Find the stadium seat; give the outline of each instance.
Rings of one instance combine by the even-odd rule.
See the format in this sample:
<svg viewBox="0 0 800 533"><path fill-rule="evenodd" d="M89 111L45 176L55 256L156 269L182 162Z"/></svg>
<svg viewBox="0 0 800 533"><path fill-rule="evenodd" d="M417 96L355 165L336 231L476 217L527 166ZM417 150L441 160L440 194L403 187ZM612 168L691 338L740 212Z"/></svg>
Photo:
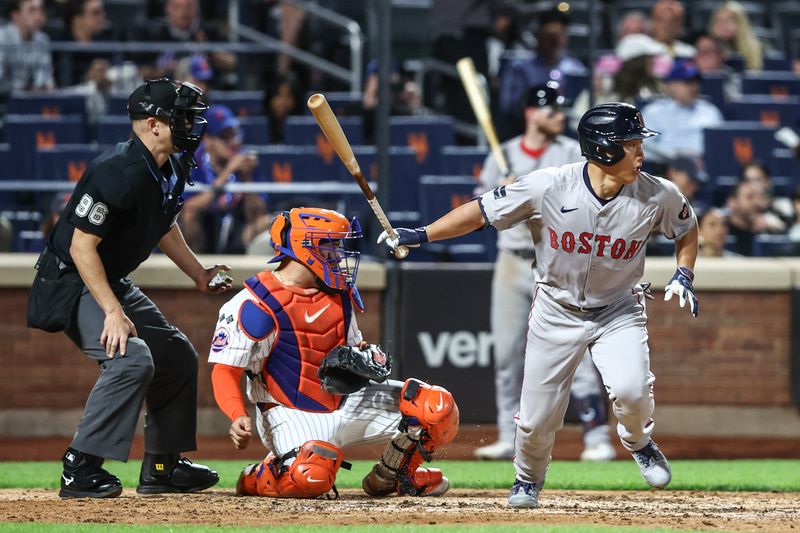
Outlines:
<svg viewBox="0 0 800 533"><path fill-rule="evenodd" d="M420 178L419 201L423 221L428 222L435 220L454 208L467 202L474 197L474 179L470 176L437 176L427 175ZM460 238L450 240L445 243L432 243L426 246L432 254L439 260L462 262L492 262L496 256L496 231L490 230L473 232Z"/></svg>
<svg viewBox="0 0 800 533"><path fill-rule="evenodd" d="M383 206L392 219L401 220L405 223L417 222L420 218L420 210L418 202L419 179L420 175L416 152L412 148L392 146L389 153L389 202ZM378 182L377 151L375 147L368 146L354 148L354 152L365 175L371 181ZM340 179L347 181L353 180L345 167L340 164ZM380 196L385 199L385 194Z"/></svg>
<svg viewBox="0 0 800 533"><path fill-rule="evenodd" d="M584 90L588 88L589 82L589 74L587 70L586 72L581 74L573 73L565 74L562 82L562 87L565 97L566 97L574 102Z"/></svg>
<svg viewBox="0 0 800 533"><path fill-rule="evenodd" d="M704 160L706 173L712 177L728 175L736 175L740 172L741 166L755 159L764 160L769 159L773 149L777 147L777 142L774 138L775 128L770 128L756 122L728 122L723 125L704 130Z"/></svg>
<svg viewBox="0 0 800 533"><path fill-rule="evenodd" d="M476 178L480 175L485 160L488 154L488 148L476 147L447 146L442 149L440 170L445 175L469 175Z"/></svg>
<svg viewBox="0 0 800 533"><path fill-rule="evenodd" d="M790 177L792 176L772 176L773 192L773 196L778 197L787 197L791 198L795 193L797 186L800 185L800 176Z"/></svg>
<svg viewBox="0 0 800 533"><path fill-rule="evenodd" d="M107 115L99 119L96 127L95 140L100 144L115 144L126 141L132 135L131 119L126 115L122 116L118 115Z"/></svg>
<svg viewBox="0 0 800 533"><path fill-rule="evenodd" d="M250 116L239 118L245 144L252 145L258 145L265 146L270 142L269 123L269 119L265 116Z"/></svg>
<svg viewBox="0 0 800 533"><path fill-rule="evenodd" d="M707 74L702 76L701 85L701 95L707 97L709 101L718 107L721 111L725 112L726 100L724 92L724 87L725 79L723 75L719 74Z"/></svg>
<svg viewBox="0 0 800 533"><path fill-rule="evenodd" d="M769 50L765 52L763 60L764 60L763 69L766 71L791 71L791 61L788 55L783 52Z"/></svg>
<svg viewBox="0 0 800 533"><path fill-rule="evenodd" d="M776 98L766 95L744 95L728 103L728 110L731 120L760 122L764 125L770 127L788 126L795 127L800 119L800 97L794 96L783 98Z"/></svg>
<svg viewBox="0 0 800 533"><path fill-rule="evenodd" d="M753 257L800 256L800 241L793 241L786 235L778 235L760 234L755 237L753 243Z"/></svg>
<svg viewBox="0 0 800 533"><path fill-rule="evenodd" d="M311 116L292 116L287 118L284 127L285 144L290 145L318 145L325 156L336 157L332 149L328 144L316 120ZM363 130L361 117L339 117L339 122L351 146L363 144ZM320 146L322 142L326 146Z"/></svg>
<svg viewBox="0 0 800 533"><path fill-rule="evenodd" d="M107 115L128 115L127 106L129 94L113 93L108 97L108 108Z"/></svg>
<svg viewBox="0 0 800 533"><path fill-rule="evenodd" d="M419 171L418 175L439 173L441 149L445 146L450 146L454 144L454 126L452 118L446 117L409 117L392 117L390 127L390 142L392 146L408 146L414 150Z"/></svg>
<svg viewBox="0 0 800 533"><path fill-rule="evenodd" d="M729 176L717 176L714 180L714 204L720 206L724 206L727 199L732 191L739 181L738 176Z"/></svg>
<svg viewBox="0 0 800 533"><path fill-rule="evenodd" d="M0 180L5 179L13 179L13 174L11 171L11 152L10 147L8 143L0 143Z"/></svg>
<svg viewBox="0 0 800 533"><path fill-rule="evenodd" d="M86 96L77 94L60 92L46 93L20 93L11 94L8 104L8 114L55 116L76 115L86 117Z"/></svg>
<svg viewBox="0 0 800 533"><path fill-rule="evenodd" d="M768 71L754 72L748 71L743 74L742 79L742 94L756 94L769 95L777 97L800 96L800 76L792 72L776 71Z"/></svg>
<svg viewBox="0 0 800 533"><path fill-rule="evenodd" d="M777 148L773 150L770 160L768 159L770 170L775 175L788 176L796 178L800 178L800 158L796 157L791 150L784 148Z"/></svg>
<svg viewBox="0 0 800 533"><path fill-rule="evenodd" d="M316 146L300 146L272 145L270 146L247 146L255 151L258 157L261 177L264 181L281 182L300 182L333 181L338 180L337 169L331 164L327 171L323 159L318 155Z"/></svg>
<svg viewBox="0 0 800 533"><path fill-rule="evenodd" d="M8 115L6 119L5 130L13 156L10 163L14 174L14 179L28 180L34 178L35 170L34 165L36 149L56 146L62 144L84 143L86 141L84 117L76 116L45 117L36 115Z"/></svg>
<svg viewBox="0 0 800 533"><path fill-rule="evenodd" d="M77 181L86 169L89 163L107 148L96 145L76 144L63 144L47 148L40 148L36 150L35 169L35 179L40 180L45 180Z"/></svg>
<svg viewBox="0 0 800 533"><path fill-rule="evenodd" d="M264 94L260 91L213 91L209 96L209 105L222 104L227 106L238 116L264 116L263 102Z"/></svg>

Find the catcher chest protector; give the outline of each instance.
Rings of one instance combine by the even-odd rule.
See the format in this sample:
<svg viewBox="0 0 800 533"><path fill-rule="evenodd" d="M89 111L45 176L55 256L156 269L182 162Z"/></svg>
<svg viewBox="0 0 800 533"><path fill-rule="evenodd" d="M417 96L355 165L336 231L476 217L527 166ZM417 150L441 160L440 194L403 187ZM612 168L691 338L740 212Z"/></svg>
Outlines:
<svg viewBox="0 0 800 533"><path fill-rule="evenodd" d="M629 104L618 102L600 104L586 112L581 119L578 126L578 130L581 153L589 159L604 165L613 165L624 159L624 150L621 142L648 138L660 134L645 127L641 114L636 107Z"/></svg>
<svg viewBox="0 0 800 533"><path fill-rule="evenodd" d="M318 370L327 354L335 347L345 343L352 312L349 294L327 294L321 291L309 296L281 285L270 272L261 272L245 281L245 285L260 303L262 308L271 314L276 324L277 335L268 359L262 370L261 377L271 395L281 404L306 411L319 412L330 412L338 408L344 397L331 394L322 389L318 376ZM309 314L316 317L309 323Z"/></svg>

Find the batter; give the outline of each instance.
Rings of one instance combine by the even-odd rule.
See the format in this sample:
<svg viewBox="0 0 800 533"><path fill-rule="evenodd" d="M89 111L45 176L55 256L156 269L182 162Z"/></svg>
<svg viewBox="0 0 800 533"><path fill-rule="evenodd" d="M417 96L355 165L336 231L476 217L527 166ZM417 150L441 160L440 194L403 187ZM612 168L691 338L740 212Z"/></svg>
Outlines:
<svg viewBox="0 0 800 533"><path fill-rule="evenodd" d="M654 377L650 370L645 295L639 282L644 268L646 240L655 230L676 241L677 270L665 289L665 301L677 294L682 308L688 302L693 317L698 315L698 302L692 290L698 238L696 217L688 203L672 183L640 171L644 160L643 139L659 134L646 128L638 109L625 103L608 103L591 108L581 119L578 128L581 150L589 161L536 171L460 206L426 228L397 228L398 238L391 239L384 233L377 239L392 248L401 245L415 247L427 242L460 236L490 224L501 231L524 222L532 234L537 260L534 300L529 319L523 383L516 433L514 466L517 474L507 502L513 507L536 507L544 483L556 432L562 426L573 375L587 347L602 377L618 421L617 431L623 446L630 451L645 480L653 487L665 488L672 479L668 460L653 441Z"/></svg>

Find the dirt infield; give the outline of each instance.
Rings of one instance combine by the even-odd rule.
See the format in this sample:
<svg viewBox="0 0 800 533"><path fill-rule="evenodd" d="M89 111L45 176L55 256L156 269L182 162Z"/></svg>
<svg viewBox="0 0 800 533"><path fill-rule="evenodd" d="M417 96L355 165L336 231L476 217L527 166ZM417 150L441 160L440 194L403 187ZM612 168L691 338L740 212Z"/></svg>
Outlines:
<svg viewBox="0 0 800 533"><path fill-rule="evenodd" d="M0 522L99 523L230 525L239 526L397 524L512 524L563 525L578 524L617 525L701 530L770 531L796 531L800 524L799 493L731 493L687 491L544 491L542 498L542 508L529 510L511 510L506 505L506 490L455 490L440 498L390 498L374 501L355 489L342 491L339 500L286 500L235 497L231 491L212 491L201 495L137 496L132 489L126 489L122 496L113 500L60 500L54 490L15 490L0 490Z"/></svg>

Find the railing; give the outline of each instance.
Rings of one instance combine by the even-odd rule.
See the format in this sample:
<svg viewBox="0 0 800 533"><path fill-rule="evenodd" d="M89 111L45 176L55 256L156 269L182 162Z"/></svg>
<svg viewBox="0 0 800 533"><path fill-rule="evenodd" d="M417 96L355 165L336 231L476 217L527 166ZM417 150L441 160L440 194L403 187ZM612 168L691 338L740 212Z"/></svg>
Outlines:
<svg viewBox="0 0 800 533"><path fill-rule="evenodd" d="M232 183L224 186L224 190L228 192L301 194L302 193L337 194L343 193L348 194L361 193L359 186L353 182L330 182L293 182L289 183L265 182ZM53 192L70 191L74 189L76 182L58 181L4 180L0 180L0 191L16 191ZM199 183L187 188L187 192L199 192L210 190L211 186ZM377 182L371 182L370 186L373 190L377 190Z"/></svg>

